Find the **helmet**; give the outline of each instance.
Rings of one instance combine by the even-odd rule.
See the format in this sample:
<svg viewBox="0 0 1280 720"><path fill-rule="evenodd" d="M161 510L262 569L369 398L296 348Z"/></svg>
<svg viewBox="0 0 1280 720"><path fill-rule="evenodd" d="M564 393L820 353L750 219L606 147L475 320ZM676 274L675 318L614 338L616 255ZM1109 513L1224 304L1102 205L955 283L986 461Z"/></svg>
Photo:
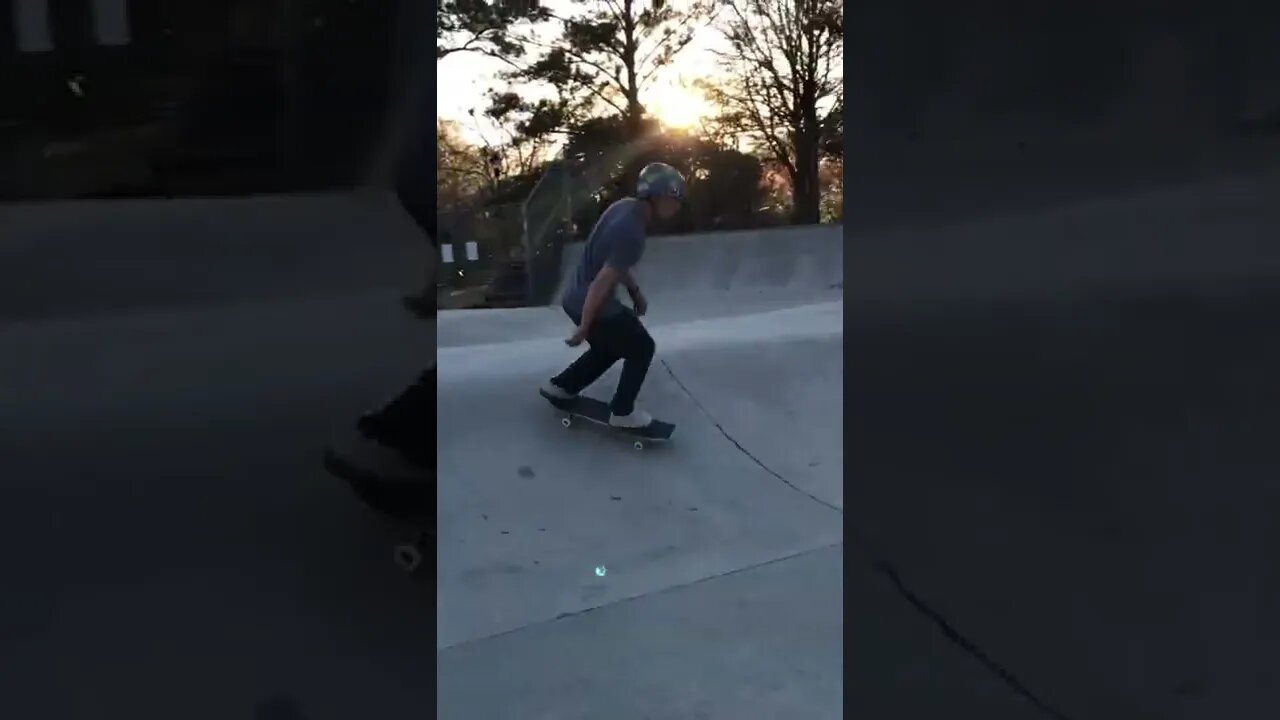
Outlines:
<svg viewBox="0 0 1280 720"><path fill-rule="evenodd" d="M647 165L639 172L636 195L641 198L670 197L677 199L683 199L686 191L686 182L683 176L674 167L658 161Z"/></svg>

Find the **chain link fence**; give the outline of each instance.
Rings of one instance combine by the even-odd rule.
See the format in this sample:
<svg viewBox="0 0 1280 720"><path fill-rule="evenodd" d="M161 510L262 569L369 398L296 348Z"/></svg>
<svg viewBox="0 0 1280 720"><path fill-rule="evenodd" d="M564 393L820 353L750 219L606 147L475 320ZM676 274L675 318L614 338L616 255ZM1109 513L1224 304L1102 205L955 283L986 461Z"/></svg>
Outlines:
<svg viewBox="0 0 1280 720"><path fill-rule="evenodd" d="M441 211L439 215L440 264L437 291L437 306L447 309L486 307L508 307L526 304L528 285L524 269L526 253L523 240L522 203Z"/></svg>
<svg viewBox="0 0 1280 720"><path fill-rule="evenodd" d="M561 274L561 260L564 244L573 238L572 218L574 190L581 184L563 161L550 164L524 201L518 203L441 211L439 217L441 256L437 301L444 308L506 307L550 304L556 296Z"/></svg>
<svg viewBox="0 0 1280 720"><path fill-rule="evenodd" d="M531 304L546 304L552 301L557 292L561 276L561 260L564 245L572 239L573 233L572 217L575 180L568 164L563 161L557 161L548 167L522 206L523 231L527 252Z"/></svg>
<svg viewBox="0 0 1280 720"><path fill-rule="evenodd" d="M559 290L564 246L577 239L579 212L598 201L596 195L616 171L648 146L639 140L614 149L590 162L581 157L563 157L549 163L527 197L520 203L441 211L440 216L441 254L438 302L444 308L502 307L544 305L553 302Z"/></svg>

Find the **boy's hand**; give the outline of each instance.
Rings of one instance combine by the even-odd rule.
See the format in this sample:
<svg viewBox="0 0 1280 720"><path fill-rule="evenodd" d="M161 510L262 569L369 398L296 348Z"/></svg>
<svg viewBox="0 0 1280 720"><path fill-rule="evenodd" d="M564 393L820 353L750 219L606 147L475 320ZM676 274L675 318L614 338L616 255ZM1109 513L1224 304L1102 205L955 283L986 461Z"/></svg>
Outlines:
<svg viewBox="0 0 1280 720"><path fill-rule="evenodd" d="M587 333L586 329L581 326L577 326L570 337L565 340L566 345L570 347L577 347L585 340Z"/></svg>
<svg viewBox="0 0 1280 720"><path fill-rule="evenodd" d="M644 314L649 312L649 301L645 299L644 293L637 290L633 293L631 293L631 304L635 306L637 316L644 319Z"/></svg>
<svg viewBox="0 0 1280 720"><path fill-rule="evenodd" d="M638 287L629 288L635 312L637 316L644 316L647 312L647 300Z"/></svg>

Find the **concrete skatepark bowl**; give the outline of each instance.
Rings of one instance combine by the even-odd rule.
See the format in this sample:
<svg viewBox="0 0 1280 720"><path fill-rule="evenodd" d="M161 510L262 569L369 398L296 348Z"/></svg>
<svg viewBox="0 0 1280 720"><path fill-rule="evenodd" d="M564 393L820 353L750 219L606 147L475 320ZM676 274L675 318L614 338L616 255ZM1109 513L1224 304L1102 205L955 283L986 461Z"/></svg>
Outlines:
<svg viewBox="0 0 1280 720"><path fill-rule="evenodd" d="M439 713L441 717L589 718L596 717L839 717L842 691L842 372L841 227L651 240L639 280L652 301L648 324L659 349L639 403L677 428L671 442L637 453L616 437L584 427L564 428L536 388L579 353L562 345L570 325L558 307L442 313L438 333L439 510L438 587ZM617 366L587 393L607 399L617 379Z"/></svg>

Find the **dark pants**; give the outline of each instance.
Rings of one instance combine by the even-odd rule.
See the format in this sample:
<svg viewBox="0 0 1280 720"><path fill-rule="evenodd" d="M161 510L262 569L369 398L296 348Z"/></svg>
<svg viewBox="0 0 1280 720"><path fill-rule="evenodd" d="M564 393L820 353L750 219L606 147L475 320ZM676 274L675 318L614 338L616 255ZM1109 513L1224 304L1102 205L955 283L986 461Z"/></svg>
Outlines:
<svg viewBox="0 0 1280 720"><path fill-rule="evenodd" d="M595 320L585 338L590 348L565 370L551 380L553 384L568 392L577 394L596 381L621 358L624 362L620 380L610 405L612 412L617 415L629 415L634 409L635 401L644 381L655 351L655 343L636 315L629 309L620 313ZM573 313L565 311L576 325L582 320Z"/></svg>
<svg viewBox="0 0 1280 720"><path fill-rule="evenodd" d="M364 433L398 449L411 460L420 465L434 469L436 405L434 362L417 380L387 404L362 418L359 426ZM423 200L428 194L434 197L434 186L426 186L413 173L402 173L396 186L397 197L408 214L421 229L433 248L437 247L434 205ZM435 289L434 278L429 278L421 300L411 300L408 304L410 310L423 319L435 320Z"/></svg>
<svg viewBox="0 0 1280 720"><path fill-rule="evenodd" d="M359 419L358 426L363 433L399 450L413 462L427 468L435 469L435 435L436 371L434 365L421 374L417 380L385 405Z"/></svg>
<svg viewBox="0 0 1280 720"><path fill-rule="evenodd" d="M399 203L421 230L432 247L431 252L437 252L436 181L435 159L429 151L433 149L434 116L425 111L432 106L425 93L433 85L412 72L407 75L404 88L408 98L403 101L403 111L409 115L408 123L396 162L394 188ZM358 426L363 433L399 450L414 462L433 471L435 466L436 397L435 368L433 361L417 380L384 406L362 417ZM411 64L428 59L426 45L421 42L417 26L411 23L406 30L406 62ZM429 274L422 302L411 304L410 309L424 319L435 320L435 278ZM411 12L417 4L405 4Z"/></svg>

